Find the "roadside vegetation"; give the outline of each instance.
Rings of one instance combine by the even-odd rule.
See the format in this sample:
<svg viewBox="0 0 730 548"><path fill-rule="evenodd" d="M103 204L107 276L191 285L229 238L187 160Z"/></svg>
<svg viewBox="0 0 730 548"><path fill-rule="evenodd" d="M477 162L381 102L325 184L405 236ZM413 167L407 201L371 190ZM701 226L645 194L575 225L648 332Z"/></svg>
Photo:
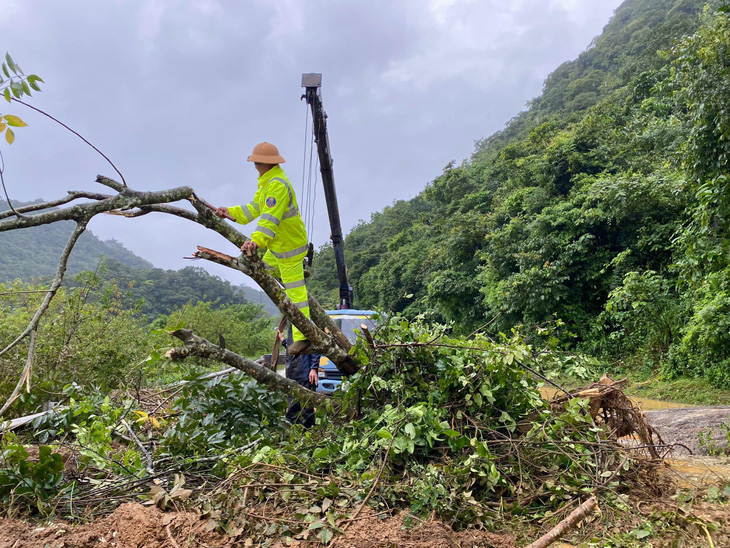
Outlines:
<svg viewBox="0 0 730 548"><path fill-rule="evenodd" d="M492 337L519 324L529 328L558 318L566 323L560 345L596 356L618 374L623 366L639 367L662 379L700 378L717 388L730 389L730 288L728 177L730 173L730 87L730 33L727 2L696 0L624 1L602 33L578 59L563 64L548 77L542 93L502 131L478 143L470 161L450 165L415 199L396 202L352 230L344 242L358 305L409 315L422 314L436 322L453 322L457 331L466 335L483 324ZM325 246L318 254L312 288L323 299L337 297L329 249Z"/></svg>

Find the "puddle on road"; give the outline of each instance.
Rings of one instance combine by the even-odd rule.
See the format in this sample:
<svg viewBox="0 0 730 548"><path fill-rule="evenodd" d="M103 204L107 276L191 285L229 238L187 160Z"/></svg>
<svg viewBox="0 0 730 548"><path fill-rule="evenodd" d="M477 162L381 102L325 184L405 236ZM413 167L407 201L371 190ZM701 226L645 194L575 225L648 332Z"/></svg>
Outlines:
<svg viewBox="0 0 730 548"><path fill-rule="evenodd" d="M730 480L730 460L725 457L697 456L687 456L687 458L666 460L670 467L667 471L672 473L680 486L692 488L722 484Z"/></svg>
<svg viewBox="0 0 730 548"><path fill-rule="evenodd" d="M632 401L639 404L642 410L646 411L650 410L671 409L693 407L697 407L689 404L656 400L633 396L628 396ZM551 387L542 387L539 390L544 399L550 400L559 391L555 388Z"/></svg>

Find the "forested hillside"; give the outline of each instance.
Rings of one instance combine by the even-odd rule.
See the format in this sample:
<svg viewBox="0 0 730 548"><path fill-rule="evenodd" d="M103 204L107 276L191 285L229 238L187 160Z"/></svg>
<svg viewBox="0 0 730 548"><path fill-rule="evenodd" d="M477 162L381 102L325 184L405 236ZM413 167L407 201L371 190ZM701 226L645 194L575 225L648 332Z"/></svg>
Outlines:
<svg viewBox="0 0 730 548"><path fill-rule="evenodd" d="M665 375L702 375L718 386L730 386L730 280L727 182L730 147L730 29L727 2L704 3L698 0L626 0L600 35L578 59L562 65L546 79L543 93L499 133L478 142L470 161L449 165L417 198L394 203L351 231L344 243L358 305L453 322L455 330L466 334L489 321L488 333L506 332L515 325L536 326L558 319L566 323L563 341L615 363L625 361L663 368ZM323 248L316 257L311 289L326 302L336 295L330 248Z"/></svg>

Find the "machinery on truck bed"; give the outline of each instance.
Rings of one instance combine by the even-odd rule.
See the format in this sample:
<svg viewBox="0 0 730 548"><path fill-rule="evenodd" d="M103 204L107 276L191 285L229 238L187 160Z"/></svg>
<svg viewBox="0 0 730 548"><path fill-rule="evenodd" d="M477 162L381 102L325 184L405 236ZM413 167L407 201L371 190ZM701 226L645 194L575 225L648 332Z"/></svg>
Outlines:
<svg viewBox="0 0 730 548"><path fill-rule="evenodd" d="M304 73L302 77L302 85L305 89L305 93L302 97L311 108L313 124L314 137L317 148L322 179L331 232L331 238L335 255L335 259L339 284L339 300L338 309L350 309L352 305L352 288L348 281L343 245L343 239L331 156L326 122L327 116L323 109L320 92L322 80L322 73Z"/></svg>
<svg viewBox="0 0 730 548"><path fill-rule="evenodd" d="M326 312L350 341L354 344L361 324L365 324L369 328L373 327L372 316L375 312L368 310L352 310L353 292L348 280L343 245L343 238L336 192L327 127L327 116L323 108L321 96L322 73L304 73L302 77L302 87L306 89L303 97L311 109L314 138L317 148L320 169L331 231L331 235L339 283L339 302L336 310L330 310ZM330 394L341 385L343 375L327 357L320 358L318 392Z"/></svg>

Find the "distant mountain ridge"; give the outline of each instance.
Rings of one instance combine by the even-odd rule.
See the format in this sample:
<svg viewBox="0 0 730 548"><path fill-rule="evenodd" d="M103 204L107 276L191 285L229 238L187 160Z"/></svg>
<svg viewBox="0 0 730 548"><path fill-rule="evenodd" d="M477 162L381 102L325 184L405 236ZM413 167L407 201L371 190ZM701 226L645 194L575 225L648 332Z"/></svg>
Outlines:
<svg viewBox="0 0 730 548"><path fill-rule="evenodd" d="M75 223L71 221L64 221L56 223L0 233L0 281L8 281L19 278L24 280L49 278L55 275L60 254L72 231ZM81 271L95 269L101 256L114 260L134 268L153 268L152 264L129 251L119 242L115 240L102 241L91 232L87 230L79 239L69 258L68 275L74 275ZM0 200L0 212L8 209L7 201ZM20 207L37 202L14 202L14 207Z"/></svg>

